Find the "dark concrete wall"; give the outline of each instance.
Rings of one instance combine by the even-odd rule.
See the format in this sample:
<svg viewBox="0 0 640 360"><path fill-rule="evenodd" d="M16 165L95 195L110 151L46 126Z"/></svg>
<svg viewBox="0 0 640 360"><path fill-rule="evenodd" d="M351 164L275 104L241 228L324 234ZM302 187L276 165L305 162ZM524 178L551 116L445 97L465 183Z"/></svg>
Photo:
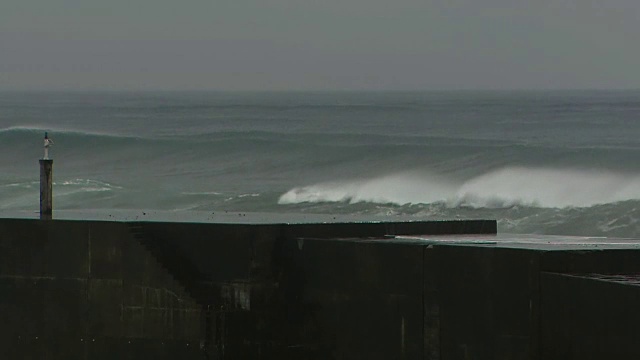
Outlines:
<svg viewBox="0 0 640 360"><path fill-rule="evenodd" d="M82 359L119 354L118 358L135 357L143 353L156 358L171 358L179 352L181 358L202 357L201 343L212 358L350 358L363 356L382 359L391 357L414 358L423 356L423 247L392 243L334 239L343 237L378 238L395 234L432 234L495 233L495 221L271 225L152 223L122 223L78 221L1 220L0 225L0 244L5 251L0 256L1 287L10 295L1 303L0 314L6 325L1 327L2 351L14 357Z"/></svg>
<svg viewBox="0 0 640 360"><path fill-rule="evenodd" d="M640 297L639 287L599 280L575 274L640 274L640 250L547 251L476 245L446 245L385 239L383 235L402 234L492 233L496 222L450 222L346 224L268 225L162 223L130 223L74 221L0 220L0 359L176 359L289 359L386 359L493 360L599 358L638 358L636 325L640 312L633 310Z"/></svg>
<svg viewBox="0 0 640 360"><path fill-rule="evenodd" d="M587 360L594 359L640 359L640 311L636 310L640 302L640 286L613 282L572 275L544 272L541 276L542 305L541 310L541 358L546 360L581 359Z"/></svg>
<svg viewBox="0 0 640 360"><path fill-rule="evenodd" d="M629 274L640 273L640 251L631 249L588 249L590 250L558 251L553 251L541 252L541 270L547 272L575 274L595 273L602 274Z"/></svg>
<svg viewBox="0 0 640 360"><path fill-rule="evenodd" d="M538 293L538 253L526 250L485 247L461 246L435 246L426 250L425 273L432 274L425 283L425 309L431 309L432 317L425 320L426 333L425 344L430 351L431 358L452 359L537 359L538 325L536 320L539 306Z"/></svg>
<svg viewBox="0 0 640 360"><path fill-rule="evenodd" d="M212 309L212 334L215 354L222 358L294 358L315 356L319 358L351 358L366 355L373 358L387 358L401 349L410 358L422 355L422 247L379 240L375 243L359 242L353 239L384 239L384 235L405 234L451 234L468 233L491 234L496 232L496 221L452 221L440 222L241 225L235 224L194 224L142 223L144 230L161 250L170 254L164 261L174 274L184 273L183 283L198 302ZM363 328L376 330L368 337L362 335ZM388 317L372 317L377 313Z"/></svg>
<svg viewBox="0 0 640 360"><path fill-rule="evenodd" d="M286 318L290 328L288 332L297 336L289 338L289 346L313 349L319 354L318 358L352 359L356 358L379 359L408 359L423 358L423 307L422 300L423 266L423 247L392 243L319 240L306 240L292 243L284 257L286 262L280 281L285 290L285 303L293 305L286 309Z"/></svg>
<svg viewBox="0 0 640 360"><path fill-rule="evenodd" d="M538 359L542 360L569 359L638 359L640 355L637 345L640 340L640 332L637 328L640 318L637 305L640 300L640 287L637 282L621 283L599 280L579 274L640 274L640 252L634 249L554 251L467 246L435 246L425 251L425 358L449 360L484 359Z"/></svg>
<svg viewBox="0 0 640 360"><path fill-rule="evenodd" d="M201 309L141 245L132 240L125 225L114 223L15 220L1 220L0 226L0 359L90 359L141 358L147 356L159 359L191 358L201 358Z"/></svg>

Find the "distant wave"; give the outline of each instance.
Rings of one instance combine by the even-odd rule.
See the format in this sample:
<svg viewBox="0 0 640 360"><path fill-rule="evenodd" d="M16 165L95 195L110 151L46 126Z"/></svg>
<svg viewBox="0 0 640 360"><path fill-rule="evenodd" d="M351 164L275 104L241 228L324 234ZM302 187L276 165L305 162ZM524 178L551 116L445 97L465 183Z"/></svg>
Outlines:
<svg viewBox="0 0 640 360"><path fill-rule="evenodd" d="M470 178L465 181L459 181L427 175L405 174L392 175L369 179L332 182L293 188L280 196L278 203L283 204L334 202L346 202L352 204L362 202L397 205L443 203L450 207L502 208L520 205L550 208L585 207L636 199L640 199L640 176L590 170L566 170L518 167L507 167Z"/></svg>
<svg viewBox="0 0 640 360"><path fill-rule="evenodd" d="M365 136L350 134L316 133L311 132L307 133L290 134L278 132L249 130L250 131L238 131L202 129L199 133L142 133L138 135L111 133L102 131L44 127L45 126L16 126L0 128L0 142L7 144L11 142L14 146L33 146L47 131L56 143L56 148L64 147L68 149L83 148L99 144L104 153L113 148L120 150L127 146L156 146L175 153L182 151L202 154L203 158L210 156L211 151L218 154L233 151L242 151L254 154L257 148L262 148L261 152L280 151L290 154L295 149L301 152L308 152L317 157L319 148L328 148L322 151L322 162L326 157L327 152L336 151L344 153L338 148L364 149L368 152L380 152L382 157L389 153L389 148L403 149L412 148L414 152L426 147L431 148L435 146L449 146L455 139L432 137L433 138L374 135ZM489 143L483 146L493 146Z"/></svg>
<svg viewBox="0 0 640 360"><path fill-rule="evenodd" d="M134 139L138 139L142 137L123 135L100 131L88 131L55 127L36 126L13 126L4 128L0 128L0 135L11 135L11 134L32 136L37 133L42 134L45 132L49 132L51 137L61 136L88 137L100 137L113 138Z"/></svg>

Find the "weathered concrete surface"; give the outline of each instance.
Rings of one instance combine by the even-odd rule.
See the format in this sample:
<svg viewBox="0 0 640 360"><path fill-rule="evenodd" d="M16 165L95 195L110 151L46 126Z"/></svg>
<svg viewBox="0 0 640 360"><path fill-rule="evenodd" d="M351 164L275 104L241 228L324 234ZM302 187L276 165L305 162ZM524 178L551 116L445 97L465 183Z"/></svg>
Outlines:
<svg viewBox="0 0 640 360"><path fill-rule="evenodd" d="M219 357L232 358L349 358L365 356L375 359L394 357L400 352L410 358L422 355L422 249L393 242L384 236L406 234L459 234L464 233L495 234L495 221L445 222L346 223L312 224L238 224L140 223L163 262L185 286L195 299L204 306L210 306L213 312L212 328L214 351ZM377 239L375 243L363 243L362 239ZM362 329L370 329L367 336L363 336ZM386 319L375 314L387 314Z"/></svg>
<svg viewBox="0 0 640 360"><path fill-rule="evenodd" d="M173 359L172 355L196 353L200 356L201 309L141 245L131 240L125 225L112 223L15 220L1 220L0 226L0 359L72 359L141 358L146 355L161 359ZM108 354L122 354L115 358Z"/></svg>
<svg viewBox="0 0 640 360"><path fill-rule="evenodd" d="M539 331L536 319L538 310L537 253L520 249L491 248L467 246L436 246L428 250L433 263L426 265L429 270L437 274L436 287L432 291L439 306L439 350L441 359L537 359L537 335Z"/></svg>
<svg viewBox="0 0 640 360"><path fill-rule="evenodd" d="M596 359L612 353L618 359L638 359L636 323L640 316L634 305L638 303L638 281L620 281L620 274L640 274L640 242L627 240L496 235L494 221L306 224L215 224L148 222L50 221L2 219L0 227L0 358L14 359L203 359L354 359L510 359Z"/></svg>
<svg viewBox="0 0 640 360"><path fill-rule="evenodd" d="M611 281L611 277L595 274L573 275L545 272L541 273L541 326L544 330L541 334L541 358L550 360L573 359L640 359L640 326L640 312L637 308L640 301L640 288L637 275L628 276L617 276L618 281ZM630 278L626 282L623 278Z"/></svg>
<svg viewBox="0 0 640 360"><path fill-rule="evenodd" d="M640 312L635 305L640 298L640 245L638 240L501 235L493 237L430 237L427 242L431 247L425 250L425 332L425 359L538 359L542 360L569 359L638 359L640 351L637 346L640 334L637 328Z"/></svg>

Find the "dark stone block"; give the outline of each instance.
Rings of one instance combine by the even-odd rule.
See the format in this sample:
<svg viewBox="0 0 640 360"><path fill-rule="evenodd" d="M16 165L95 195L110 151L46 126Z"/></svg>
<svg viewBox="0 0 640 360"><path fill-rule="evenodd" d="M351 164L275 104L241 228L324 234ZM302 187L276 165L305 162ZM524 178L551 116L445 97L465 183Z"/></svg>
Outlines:
<svg viewBox="0 0 640 360"><path fill-rule="evenodd" d="M497 359L501 358L530 359L535 353L535 335L538 330L534 312L537 308L538 291L536 278L538 273L536 256L534 252L524 250L466 246L437 246L426 251L435 251L432 259L437 262L437 291L434 295L438 297L438 321L440 328L440 355L442 359L464 359L469 356L475 359Z"/></svg>
<svg viewBox="0 0 640 360"><path fill-rule="evenodd" d="M638 327L640 320L640 312L635 310L640 300L640 286L609 281L593 278L554 273L542 273L541 278L541 357L546 360L575 359L640 359L640 349L637 345L640 338Z"/></svg>

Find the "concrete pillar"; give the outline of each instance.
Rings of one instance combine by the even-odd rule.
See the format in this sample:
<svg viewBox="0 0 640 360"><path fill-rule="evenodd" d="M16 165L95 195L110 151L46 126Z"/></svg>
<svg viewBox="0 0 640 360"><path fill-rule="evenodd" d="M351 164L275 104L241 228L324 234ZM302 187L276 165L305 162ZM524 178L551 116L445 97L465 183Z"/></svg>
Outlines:
<svg viewBox="0 0 640 360"><path fill-rule="evenodd" d="M41 217L52 216L52 177L53 159L40 159L40 211Z"/></svg>

